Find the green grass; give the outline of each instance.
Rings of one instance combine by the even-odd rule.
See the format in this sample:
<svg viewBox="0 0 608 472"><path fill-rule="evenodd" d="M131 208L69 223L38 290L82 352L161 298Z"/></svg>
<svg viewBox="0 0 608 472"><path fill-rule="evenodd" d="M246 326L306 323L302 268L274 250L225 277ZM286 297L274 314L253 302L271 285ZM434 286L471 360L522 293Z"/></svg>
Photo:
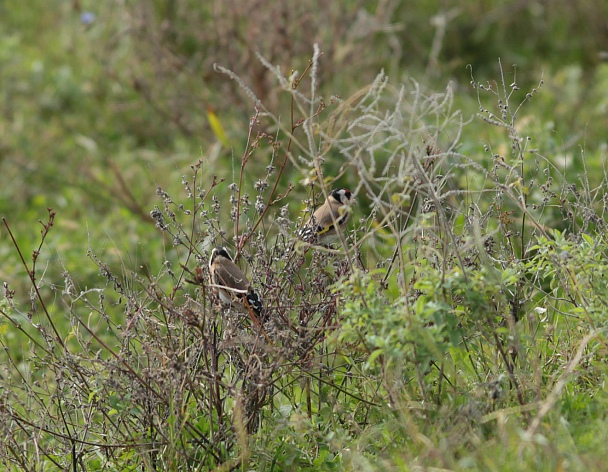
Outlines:
<svg viewBox="0 0 608 472"><path fill-rule="evenodd" d="M597 61L598 30L593 19L603 17L602 7L562 5L565 13L550 12L541 32L531 27L539 12L529 5L517 14L504 13L498 1L473 10L464 2L448 19L440 50L431 47L442 28L428 19L441 11L427 2L414 2L405 13L360 1L322 9L307 2L250 9L237 0L211 8L184 1L154 3L40 2L0 6L0 211L6 222L0 230L1 281L5 282L0 315L0 461L5 470L552 470L602 470L606 437L605 392L608 255L604 217L607 180L604 169L608 66ZM271 319L261 331L249 317L219 308L207 283L188 284L197 265L205 272L211 246L226 244L263 298ZM347 235L329 250L297 244L293 235L328 188L348 186L357 197ZM209 125L210 106L227 134L225 140ZM82 23L80 15L91 10L96 16L91 24ZM319 57L309 39L313 36L320 42Z"/></svg>

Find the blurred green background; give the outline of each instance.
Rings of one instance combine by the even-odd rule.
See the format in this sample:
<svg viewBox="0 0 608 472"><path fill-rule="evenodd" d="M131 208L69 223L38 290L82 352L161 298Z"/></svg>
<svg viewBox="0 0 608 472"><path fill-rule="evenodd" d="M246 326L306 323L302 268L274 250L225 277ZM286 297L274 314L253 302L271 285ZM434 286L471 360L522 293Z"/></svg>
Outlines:
<svg viewBox="0 0 608 472"><path fill-rule="evenodd" d="M449 81L455 82L456 104L468 119L480 110L476 92L470 85L472 69L476 81L494 84L501 80L499 59L510 83L516 69L518 85L525 91L544 83L520 119L530 133L537 132L542 153L570 166L573 173L582 171L581 154L587 156L587 167L603 169L608 125L608 2L599 0L567 1L356 1L332 2L325 6L307 0L292 2L160 0L92 1L33 0L0 2L0 213L8 222L20 246L27 255L38 245L41 227L36 221L46 219L47 206L57 211L56 224L43 250L50 280L67 268L84 286L99 284L98 267L86 257L88 247L105 260L137 271L144 265L157 272L171 246L148 215L158 200L155 189L159 186L171 194L184 195L181 177L191 175L190 165L205 158L203 180L217 174L230 180L244 150L253 103L236 83L214 70L213 63L233 70L276 116L289 116L289 97L281 93L276 78L258 61L258 52L285 74L306 68L316 42L323 53L320 71L320 95L347 97L372 81L383 68L394 85L414 79L431 89L443 90ZM4 226L0 230L0 279L26 284L26 278ZM492 129L476 118L464 130L461 152L475 158ZM210 106L226 131L228 146L223 146L209 124ZM287 170L283 181L296 183L293 199L307 195L294 169ZM256 179L253 171L247 186Z"/></svg>

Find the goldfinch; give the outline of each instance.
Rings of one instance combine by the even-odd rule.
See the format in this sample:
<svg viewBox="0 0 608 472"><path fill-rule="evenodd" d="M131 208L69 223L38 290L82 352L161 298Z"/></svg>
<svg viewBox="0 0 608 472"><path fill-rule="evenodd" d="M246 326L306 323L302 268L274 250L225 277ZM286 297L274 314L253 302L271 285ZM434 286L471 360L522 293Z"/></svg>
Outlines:
<svg viewBox="0 0 608 472"><path fill-rule="evenodd" d="M306 242L316 244L323 244L328 242L335 238L338 234L338 229L346 226L350 216L351 192L347 189L343 188L339 188L332 191L329 195L327 200L317 209L303 228L298 231L297 237Z"/></svg>
<svg viewBox="0 0 608 472"><path fill-rule="evenodd" d="M241 311L247 313L249 307L260 320L264 322L264 311L261 299L253 289L249 281L243 272L233 261L225 247L220 246L213 249L209 261L209 273L213 291L217 294L222 304L228 305Z"/></svg>

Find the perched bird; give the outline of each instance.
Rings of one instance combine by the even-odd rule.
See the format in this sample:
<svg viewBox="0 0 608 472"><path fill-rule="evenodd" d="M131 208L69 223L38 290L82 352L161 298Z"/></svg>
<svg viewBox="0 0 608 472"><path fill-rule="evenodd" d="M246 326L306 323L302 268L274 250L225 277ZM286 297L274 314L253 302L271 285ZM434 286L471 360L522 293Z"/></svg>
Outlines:
<svg viewBox="0 0 608 472"><path fill-rule="evenodd" d="M306 242L320 244L329 242L338 235L338 228L345 228L350 216L351 192L347 189L343 188L339 188L331 191L326 201L317 209L303 228L298 231L297 237Z"/></svg>
<svg viewBox="0 0 608 472"><path fill-rule="evenodd" d="M213 249L209 261L209 267L210 279L213 291L218 295L222 304L228 305L246 313L249 312L248 308L250 307L255 315L262 321L265 319L263 305L261 299L253 289L249 281L243 272L233 261L225 247L220 246Z"/></svg>

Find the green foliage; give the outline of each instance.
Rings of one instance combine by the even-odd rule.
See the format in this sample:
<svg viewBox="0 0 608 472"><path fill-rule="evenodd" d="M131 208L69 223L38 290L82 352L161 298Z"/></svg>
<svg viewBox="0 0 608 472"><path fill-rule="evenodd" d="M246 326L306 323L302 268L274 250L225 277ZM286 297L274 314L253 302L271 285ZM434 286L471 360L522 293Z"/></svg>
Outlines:
<svg viewBox="0 0 608 472"><path fill-rule="evenodd" d="M401 366L412 365L424 371L428 369L432 360L445 355L451 347L459 345L461 340L457 318L448 304L435 300L430 292L429 299L421 295L413 304L402 298L394 300L388 299L381 289L380 284L367 273L355 272L344 284L340 284L337 289L344 301L342 312L344 319L340 331L339 341L359 346L370 354L364 366L367 370L374 366L390 369L397 369ZM372 371L379 370L373 367Z"/></svg>

